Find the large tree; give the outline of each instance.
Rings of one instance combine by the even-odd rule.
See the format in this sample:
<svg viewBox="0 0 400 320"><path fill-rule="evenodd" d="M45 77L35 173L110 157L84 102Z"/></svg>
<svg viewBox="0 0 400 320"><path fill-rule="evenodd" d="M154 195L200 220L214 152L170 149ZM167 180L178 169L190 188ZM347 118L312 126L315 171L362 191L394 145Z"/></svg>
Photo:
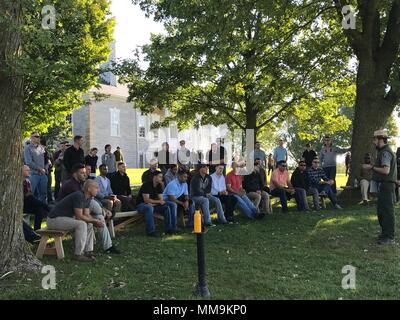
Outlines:
<svg viewBox="0 0 400 320"><path fill-rule="evenodd" d="M19 27L22 23L23 18L22 11L22 1L0 0L0 117L1 121L0 128L0 144L2 148L0 154L1 171L0 178L0 272L14 270L20 266L26 269L35 269L41 264L31 254L24 240L22 232L22 190L20 181L22 181L22 160L21 156L22 146L22 129L23 103L23 78L18 69L18 60L21 55L21 33Z"/></svg>
<svg viewBox="0 0 400 320"><path fill-rule="evenodd" d="M112 39L113 21L109 17L110 2L106 0L55 0L52 4L57 9L55 29L46 30L42 26L42 13L43 0L0 0L0 116L2 120L0 127L0 144L3 148L0 154L0 231L0 273L13 270L36 269L40 264L31 254L25 243L22 232L22 135L28 130L46 130L81 104L82 94L97 82L100 71L100 65L108 58Z"/></svg>
<svg viewBox="0 0 400 320"><path fill-rule="evenodd" d="M319 28L319 15L335 7L324 7L315 11L309 10L309 6L298 1L226 0L217 1L213 0L177 2L173 0L135 0L147 14L154 15L155 20L165 23L166 35L153 35L151 44L144 46L136 59L123 63L120 69L123 80L129 83L130 97L142 111L151 112L157 107L169 109L170 115L163 124L167 124L169 120L177 120L181 127L195 122L195 114L201 114L201 123L218 125L226 122L231 128L252 129L258 132L266 125L285 117L293 111L293 106L303 99L314 99L321 90L347 74L349 54L345 47L345 40L337 28L331 31L330 24L337 21L331 19ZM140 53L147 67L141 67Z"/></svg>
<svg viewBox="0 0 400 320"><path fill-rule="evenodd" d="M340 0L333 0L339 17L338 25L344 16L341 9L346 5L351 4L357 13L355 29L343 28L343 32L358 61L356 86L357 84L352 137L352 161L351 168L352 172L348 183L352 183L365 153L370 152L372 147L371 138L374 130L382 128L386 123L400 99L400 0L360 0L356 1ZM347 12L346 18L350 17Z"/></svg>

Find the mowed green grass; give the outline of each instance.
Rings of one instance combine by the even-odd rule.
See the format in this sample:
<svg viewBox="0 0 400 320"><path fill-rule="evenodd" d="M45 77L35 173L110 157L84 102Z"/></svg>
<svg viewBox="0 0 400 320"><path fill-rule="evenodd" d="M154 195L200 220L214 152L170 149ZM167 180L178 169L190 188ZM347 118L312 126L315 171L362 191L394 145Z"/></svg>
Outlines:
<svg viewBox="0 0 400 320"><path fill-rule="evenodd" d="M379 229L375 213L375 205L346 207L343 211L330 210L308 213L297 213L292 207L289 215L282 215L278 209L271 215L260 221L248 221L241 217L237 218L237 224L212 228L205 235L206 270L208 286L214 299L400 299L400 246L382 247L375 243ZM180 236L146 238L143 224L138 224L118 233L114 243L123 251L121 256L99 254L96 262L89 264L78 263L72 260L73 244L71 240L63 241L67 257L61 262L52 257L43 258L43 263L55 266L57 285L56 290L45 290L41 288L42 275L37 276L33 274L21 275L13 274L0 281L0 299L193 299L192 290L197 278L196 237L188 231ZM343 276L342 269L346 264L356 267L356 290L344 290L341 285ZM396 214L399 218L400 208L396 207ZM163 231L158 224L158 233Z"/></svg>

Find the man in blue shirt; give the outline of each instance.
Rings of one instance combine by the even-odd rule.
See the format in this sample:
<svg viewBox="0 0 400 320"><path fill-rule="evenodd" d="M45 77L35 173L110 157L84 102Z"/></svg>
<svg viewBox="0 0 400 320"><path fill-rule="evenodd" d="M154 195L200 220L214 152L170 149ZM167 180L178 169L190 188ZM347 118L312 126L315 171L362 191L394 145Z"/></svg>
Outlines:
<svg viewBox="0 0 400 320"><path fill-rule="evenodd" d="M164 189L163 196L164 199L167 203L172 211L171 214L172 216L177 217L178 210L182 212L187 213L189 221L192 221L195 209L194 203L189 199L188 187L187 182L188 176L187 172L183 170L178 170L178 177L167 184L166 188Z"/></svg>
<svg viewBox="0 0 400 320"><path fill-rule="evenodd" d="M319 193L324 192L326 193L335 209L342 210L341 206L337 202L336 195L333 191L332 186L335 183L334 180L328 178L324 170L319 167L320 163L319 158L314 158L311 168L307 172L308 179L310 187L315 192ZM319 210L319 207L314 209Z"/></svg>
<svg viewBox="0 0 400 320"><path fill-rule="evenodd" d="M279 161L283 161L287 162L288 158L288 155L287 150L284 146L284 141L285 140L281 139L279 141L279 146L274 149L273 153L273 157L276 169L278 167L277 164Z"/></svg>

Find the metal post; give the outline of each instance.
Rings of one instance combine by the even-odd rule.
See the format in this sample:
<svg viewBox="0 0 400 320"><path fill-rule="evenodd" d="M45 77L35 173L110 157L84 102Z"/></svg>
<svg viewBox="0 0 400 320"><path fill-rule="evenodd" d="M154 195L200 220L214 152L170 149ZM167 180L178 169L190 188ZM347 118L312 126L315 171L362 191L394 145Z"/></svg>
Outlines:
<svg viewBox="0 0 400 320"><path fill-rule="evenodd" d="M198 273L198 282L195 287L194 295L197 296L208 298L210 297L210 293L207 287L205 276L205 265L204 242L204 234L202 226L202 217L199 210L197 209L194 215L194 233L196 234L197 242L197 251Z"/></svg>
<svg viewBox="0 0 400 320"><path fill-rule="evenodd" d="M197 296L208 298L210 297L210 293L207 287L205 275L205 265L204 244L204 233L202 232L197 234L197 250L198 272L198 282L196 286L194 294Z"/></svg>

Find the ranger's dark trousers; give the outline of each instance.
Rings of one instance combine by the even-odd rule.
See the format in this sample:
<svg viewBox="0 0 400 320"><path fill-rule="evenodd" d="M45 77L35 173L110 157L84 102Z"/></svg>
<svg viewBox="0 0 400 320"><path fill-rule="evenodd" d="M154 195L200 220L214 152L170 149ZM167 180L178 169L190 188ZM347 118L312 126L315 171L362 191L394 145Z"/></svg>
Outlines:
<svg viewBox="0 0 400 320"><path fill-rule="evenodd" d="M385 238L394 239L395 233L395 219L394 210L395 188L395 184L391 182L383 182L379 184L378 191L377 214L379 223L382 229L382 237Z"/></svg>

